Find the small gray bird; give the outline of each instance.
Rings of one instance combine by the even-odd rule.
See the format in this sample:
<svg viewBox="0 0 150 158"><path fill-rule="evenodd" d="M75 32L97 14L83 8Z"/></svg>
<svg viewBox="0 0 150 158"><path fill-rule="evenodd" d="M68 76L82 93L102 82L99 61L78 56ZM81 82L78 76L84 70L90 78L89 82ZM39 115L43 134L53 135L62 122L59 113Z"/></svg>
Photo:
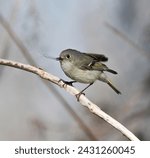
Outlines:
<svg viewBox="0 0 150 158"><path fill-rule="evenodd" d="M109 69L105 64L101 63L104 62L108 61L108 58L105 56L101 54L97 54L83 53L79 51L72 49L67 49L63 51L62 51L59 57L55 59L58 60L60 63L61 67L65 74L73 80L74 81L68 82L64 82L71 85L73 84L71 83L78 82L88 84L89 84L86 88L81 91L78 95L79 96L90 86L97 80L103 81L104 82L108 84L117 94L121 94L121 92L113 85L104 72L107 71L114 74L117 74L117 72L111 69Z"/></svg>

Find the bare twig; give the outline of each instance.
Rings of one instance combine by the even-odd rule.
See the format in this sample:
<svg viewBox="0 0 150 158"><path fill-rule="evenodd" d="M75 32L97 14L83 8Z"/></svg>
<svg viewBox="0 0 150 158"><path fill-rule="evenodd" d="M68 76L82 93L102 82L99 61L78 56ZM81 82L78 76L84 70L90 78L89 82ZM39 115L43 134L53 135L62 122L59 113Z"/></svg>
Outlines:
<svg viewBox="0 0 150 158"><path fill-rule="evenodd" d="M91 140L97 140L97 139L92 132L88 127L82 120L68 103L62 96L58 91L51 83L51 85L49 84L48 86L47 82L43 82L49 90L51 90L54 94L55 96L56 94L57 98L61 103L61 104L69 114L73 117L80 127L89 138ZM16 45L20 50L29 63L36 66L37 65L35 61L30 54L31 54L27 48L21 40L15 33L12 29L8 22L4 19L2 15L0 15L0 23L4 28L7 32Z"/></svg>
<svg viewBox="0 0 150 158"><path fill-rule="evenodd" d="M1 37L3 39L1 45L2 47L1 52L0 56L1 54L1 58L7 58L9 54L10 47L11 47L9 35L7 34L5 33L7 32L2 32ZM15 0L13 5L12 10L10 13L10 17L9 19L11 20L8 20L12 23L10 24L14 24L15 21L18 14L17 15L19 8L19 7L21 3L21 1L19 0ZM0 76L3 72L3 69L0 70Z"/></svg>
<svg viewBox="0 0 150 158"><path fill-rule="evenodd" d="M9 60L0 59L0 64L3 65L4 65L17 68L23 70L30 72L31 72L38 75L42 78L47 80L65 89L66 91L75 96L80 92L75 88L71 86L67 85L57 77L53 75L48 73L43 70L30 65L23 64L18 62L16 62ZM87 107L90 111L103 119L111 125L118 130L128 138L128 139L136 141L139 141L139 139L131 132L121 124L110 116L101 110L97 105L93 103L87 98L83 95L81 95L79 99L79 101L83 106Z"/></svg>

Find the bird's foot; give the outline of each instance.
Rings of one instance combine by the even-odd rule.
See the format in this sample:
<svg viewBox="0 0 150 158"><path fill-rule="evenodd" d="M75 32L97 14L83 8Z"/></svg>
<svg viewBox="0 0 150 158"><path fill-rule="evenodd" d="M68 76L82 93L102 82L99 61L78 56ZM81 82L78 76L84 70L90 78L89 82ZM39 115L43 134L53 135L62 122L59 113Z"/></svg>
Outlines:
<svg viewBox="0 0 150 158"><path fill-rule="evenodd" d="M63 81L64 83L68 85L73 86L73 83L77 82L75 81Z"/></svg>
<svg viewBox="0 0 150 158"><path fill-rule="evenodd" d="M70 86L73 86L73 83L77 82L75 81L67 81L60 79L59 82L61 81Z"/></svg>
<svg viewBox="0 0 150 158"><path fill-rule="evenodd" d="M81 95L85 95L85 93L83 93L82 91L80 92L79 93L75 95L77 99L78 102L79 100Z"/></svg>

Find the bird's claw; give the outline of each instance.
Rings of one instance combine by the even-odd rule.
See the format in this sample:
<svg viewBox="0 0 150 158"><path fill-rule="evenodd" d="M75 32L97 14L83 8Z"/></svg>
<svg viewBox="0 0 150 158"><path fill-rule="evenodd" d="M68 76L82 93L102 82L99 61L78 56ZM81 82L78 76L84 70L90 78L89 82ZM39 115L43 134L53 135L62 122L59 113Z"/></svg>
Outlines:
<svg viewBox="0 0 150 158"><path fill-rule="evenodd" d="M57 82L61 82L61 81L68 85L73 87L73 83L77 81L66 81L61 79Z"/></svg>
<svg viewBox="0 0 150 158"><path fill-rule="evenodd" d="M78 102L80 98L80 97L83 93L84 96L86 94L81 92L75 95L77 99Z"/></svg>
<svg viewBox="0 0 150 158"><path fill-rule="evenodd" d="M68 85L73 86L73 83L75 82L71 81L63 81L64 83Z"/></svg>

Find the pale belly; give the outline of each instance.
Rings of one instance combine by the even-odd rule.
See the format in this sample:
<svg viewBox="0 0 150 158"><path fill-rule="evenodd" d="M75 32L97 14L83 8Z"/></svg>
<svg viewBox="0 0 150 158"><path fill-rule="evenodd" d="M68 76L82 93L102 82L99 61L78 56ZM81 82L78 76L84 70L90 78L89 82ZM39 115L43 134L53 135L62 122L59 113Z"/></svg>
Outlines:
<svg viewBox="0 0 150 158"><path fill-rule="evenodd" d="M65 64L65 67L63 64L62 68L65 74L72 79L78 82L85 83L92 83L99 79L102 73L103 72L97 71L91 70L93 71L87 70L82 70L75 67L73 68L68 68L68 65L67 68Z"/></svg>

